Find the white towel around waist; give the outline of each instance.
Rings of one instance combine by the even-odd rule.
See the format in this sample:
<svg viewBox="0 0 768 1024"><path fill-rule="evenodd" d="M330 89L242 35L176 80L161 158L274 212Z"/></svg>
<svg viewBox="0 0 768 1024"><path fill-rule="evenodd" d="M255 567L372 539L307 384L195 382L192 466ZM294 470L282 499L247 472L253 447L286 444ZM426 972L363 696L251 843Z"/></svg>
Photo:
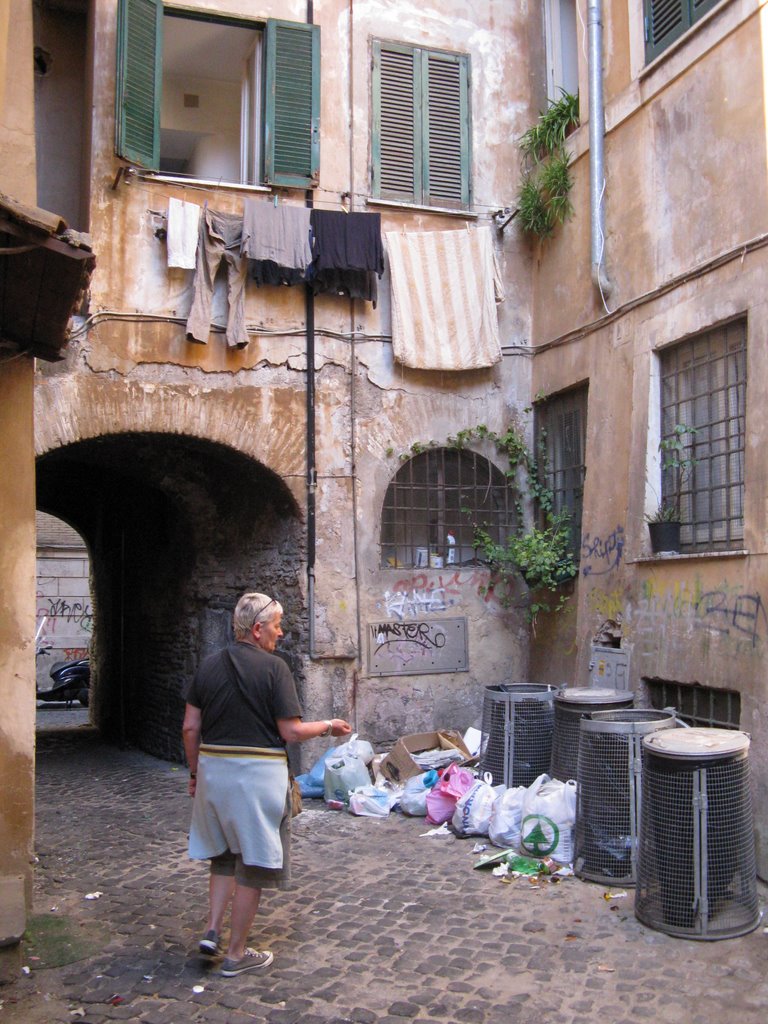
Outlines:
<svg viewBox="0 0 768 1024"><path fill-rule="evenodd" d="M189 841L189 855L194 859L207 859L228 851L241 854L244 864L279 869L283 864L280 824L285 813L288 782L288 766L285 751L274 748L215 747L203 745L200 750L196 790Z"/></svg>

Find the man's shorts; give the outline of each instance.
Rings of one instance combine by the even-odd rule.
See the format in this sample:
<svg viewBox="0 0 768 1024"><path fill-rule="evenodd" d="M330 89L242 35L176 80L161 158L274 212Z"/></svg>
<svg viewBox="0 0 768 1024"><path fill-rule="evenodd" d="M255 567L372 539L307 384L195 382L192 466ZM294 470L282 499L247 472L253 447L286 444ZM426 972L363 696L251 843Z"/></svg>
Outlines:
<svg viewBox="0 0 768 1024"><path fill-rule="evenodd" d="M283 864L281 868L268 868L245 864L240 854L235 854L228 850L221 854L210 859L211 874L222 876L234 876L236 884L249 888L286 890L290 888L290 815L288 811L284 817L280 827L280 835L283 854Z"/></svg>

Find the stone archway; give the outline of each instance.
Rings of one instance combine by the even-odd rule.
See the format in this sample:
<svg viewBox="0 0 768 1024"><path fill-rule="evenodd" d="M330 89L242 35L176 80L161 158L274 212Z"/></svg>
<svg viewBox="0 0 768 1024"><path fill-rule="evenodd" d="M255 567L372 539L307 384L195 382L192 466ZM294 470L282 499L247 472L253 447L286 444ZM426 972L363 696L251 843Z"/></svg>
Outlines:
<svg viewBox="0 0 768 1024"><path fill-rule="evenodd" d="M48 451L37 462L38 508L70 522L86 540L91 557L94 622L92 661L94 722L106 736L171 760L181 759L180 724L183 711L183 687L203 655L229 638L229 614L239 594L249 588L272 592L287 606L285 652L297 673L299 660L290 656L305 641L306 627L302 590L303 532L299 507L285 482L266 466L220 443L182 435L154 432L119 432L77 441Z"/></svg>

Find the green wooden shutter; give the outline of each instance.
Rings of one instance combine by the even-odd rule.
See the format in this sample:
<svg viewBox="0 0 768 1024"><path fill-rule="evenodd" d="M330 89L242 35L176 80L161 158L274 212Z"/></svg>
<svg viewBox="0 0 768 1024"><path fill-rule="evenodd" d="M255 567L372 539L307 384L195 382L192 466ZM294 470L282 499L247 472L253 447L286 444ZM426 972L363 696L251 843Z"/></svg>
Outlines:
<svg viewBox="0 0 768 1024"><path fill-rule="evenodd" d="M318 184L319 170L320 54L320 27L271 19L266 23L265 44L265 91L263 177L264 183L313 188Z"/></svg>
<svg viewBox="0 0 768 1024"><path fill-rule="evenodd" d="M159 160L159 116L161 83L162 25L163 9L161 0L120 0L118 10L118 31L116 103L116 153L127 160L149 168L157 168Z"/></svg>
<svg viewBox="0 0 768 1024"><path fill-rule="evenodd" d="M646 61L650 62L663 51L690 26L689 0L645 0L646 15L645 19Z"/></svg>
<svg viewBox="0 0 768 1024"><path fill-rule="evenodd" d="M721 0L645 0L645 21L646 61L650 62L667 48L671 43L685 32L700 18Z"/></svg>
<svg viewBox="0 0 768 1024"><path fill-rule="evenodd" d="M424 124L424 149L426 156L423 169L424 201L430 205L466 207L470 204L469 60L467 56L436 53L427 53L423 62L424 94L426 98Z"/></svg>
<svg viewBox="0 0 768 1024"><path fill-rule="evenodd" d="M409 202L421 202L422 172L421 81L419 73L421 51L413 48L375 41L373 47L373 149L372 153L373 193L380 198L400 199Z"/></svg>
<svg viewBox="0 0 768 1024"><path fill-rule="evenodd" d="M694 22L703 16L709 10L722 0L691 0L691 21Z"/></svg>

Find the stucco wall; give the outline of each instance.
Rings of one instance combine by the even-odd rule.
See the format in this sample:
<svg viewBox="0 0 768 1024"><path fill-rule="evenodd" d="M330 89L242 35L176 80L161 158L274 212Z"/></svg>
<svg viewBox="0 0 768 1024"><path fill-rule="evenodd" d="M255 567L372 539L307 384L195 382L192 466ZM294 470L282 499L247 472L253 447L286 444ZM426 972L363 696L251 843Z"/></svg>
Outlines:
<svg viewBox="0 0 768 1024"><path fill-rule="evenodd" d="M768 762L764 660L768 640L766 554L765 393L765 287L768 253L768 189L764 76L765 6L737 1L725 4L645 71L641 44L634 27L604 4L606 42L606 269L615 287L605 306L590 281L587 126L573 138L575 216L552 241L541 246L535 281L533 390L548 393L589 382L581 576L569 616L540 630L532 657L533 671L554 682L567 671L578 685L587 685L591 641L604 621L618 622L630 663L630 684L640 701L647 697L644 680L656 678L737 691L741 697L741 728L751 734L760 872L768 874L768 820L765 809ZM651 559L645 521L651 479L649 455L655 453L656 353L665 346L738 316L747 317L747 368L744 554Z"/></svg>
<svg viewBox="0 0 768 1024"><path fill-rule="evenodd" d="M4 468L0 482L0 577L4 582L0 610L0 699L4 709L0 726L0 772L3 782L0 804L0 931L2 944L19 938L24 928L25 908L31 901L34 817L34 738L35 716L34 681L34 458L32 414L33 402L33 359L9 353L0 362L0 460ZM30 204L35 202L35 169L32 72L32 8L26 0L12 0L0 13L0 190ZM18 946L10 946L0 952L0 980L8 980L7 973L18 969Z"/></svg>
<svg viewBox="0 0 768 1024"><path fill-rule="evenodd" d="M4 710L0 724L0 771L4 780L0 805L0 847L3 885L16 880L31 900L34 814L34 738L35 716L34 681L34 473L32 417L33 361L23 358L0 365L0 435L3 439L2 454L4 471L0 480L0 515L3 526L0 536L0 577L3 581L3 596L0 605L0 697ZM3 915L0 921L4 940L13 934L13 925ZM19 893L13 893L3 909L11 914L17 905Z"/></svg>
<svg viewBox="0 0 768 1024"><path fill-rule="evenodd" d="M531 251L514 226L494 235L507 298L498 310L505 359L491 370L466 373L407 372L392 362L388 276L382 278L378 305L324 296L315 299L316 469L317 545L313 595L304 578L302 600L308 602L314 649L305 651L302 672L307 714L346 714L377 743L432 726L466 727L479 717L484 685L524 677L527 667L527 627L519 610L508 611L483 594L488 577L476 569L441 575L381 569L379 543L380 504L399 463L384 453L432 438L439 443L458 431L483 423L500 431L528 402ZM96 4L91 230L100 261L92 282L90 310L97 315L71 346L66 363L45 370L38 383L38 407L49 412L38 428L37 452L49 454L83 439L139 431L190 435L230 446L278 474L307 514L305 297L301 289L247 287L245 312L252 338L245 350L226 350L222 334L212 333L207 346L187 343L182 325L191 304L193 272L168 268L165 242L154 233L171 196L233 212L242 210L243 196L236 191L184 187L130 176L113 188L119 164L114 155L115 2ZM320 208L341 209L342 199L358 210L381 209L383 231L446 230L490 223L491 214L512 202L518 167L514 140L528 122L533 104L528 49L532 37L541 47L539 20L496 0L468 13L464 4L339 3L315 4L314 16L322 31L320 184L312 199ZM370 55L372 38L396 40L471 54L474 215L466 218L414 210L369 206L371 121ZM402 591L410 614L467 617L469 672L369 679L364 638L368 623L394 614L394 593ZM305 3L227 4L227 15L305 20ZM226 298L219 288L213 312L219 322L226 316ZM304 192L283 190L280 201L304 204ZM218 10L218 3L199 3L199 9Z"/></svg>

